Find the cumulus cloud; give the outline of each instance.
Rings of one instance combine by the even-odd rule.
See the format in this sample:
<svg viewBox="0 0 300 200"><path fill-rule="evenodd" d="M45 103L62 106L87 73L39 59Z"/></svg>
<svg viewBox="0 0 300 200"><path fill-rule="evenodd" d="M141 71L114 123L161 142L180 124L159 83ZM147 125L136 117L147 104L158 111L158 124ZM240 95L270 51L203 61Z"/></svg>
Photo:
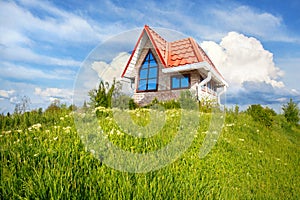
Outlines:
<svg viewBox="0 0 300 200"><path fill-rule="evenodd" d="M298 90L289 90L280 79L284 76L284 72L277 67L274 62L272 53L264 49L263 45L257 39L234 32L230 32L223 38L219 44L211 41L206 41L201 44L202 48L206 51L208 55L223 75L229 84L229 89L227 95L227 103L232 104L246 105L260 103L258 104L269 105L280 104L293 97L296 101L300 101Z"/></svg>
<svg viewBox="0 0 300 200"><path fill-rule="evenodd" d="M121 75L129 59L130 55L129 53L125 52L121 52L109 63L107 63L103 61L95 61L92 65L92 69L96 71L98 75L103 81L112 82L115 77L117 80L121 78Z"/></svg>
<svg viewBox="0 0 300 200"><path fill-rule="evenodd" d="M0 90L0 100L3 99L1 100L5 99L9 99L15 92L15 90Z"/></svg>
<svg viewBox="0 0 300 200"><path fill-rule="evenodd" d="M44 90L38 87L36 87L34 93L35 94L45 99L47 99L52 102L53 100L57 99L70 102L72 100L73 92L73 91L68 89L54 88L48 88L44 89Z"/></svg>
<svg viewBox="0 0 300 200"><path fill-rule="evenodd" d="M210 41L204 41L201 45L210 57L229 83L231 87L236 88L241 88L244 82L250 82L248 81L259 82L264 82L273 86L280 88L284 87L284 83L278 79L285 74L279 68L275 66L273 59L273 54L263 48L262 44L256 39L252 37L248 37L242 34L234 32L229 32L222 40L220 44Z"/></svg>

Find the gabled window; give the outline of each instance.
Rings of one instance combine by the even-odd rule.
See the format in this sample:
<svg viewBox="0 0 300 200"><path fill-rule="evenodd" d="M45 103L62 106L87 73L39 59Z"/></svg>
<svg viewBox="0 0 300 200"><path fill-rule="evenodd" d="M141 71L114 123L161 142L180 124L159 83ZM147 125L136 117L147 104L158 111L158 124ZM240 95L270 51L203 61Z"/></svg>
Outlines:
<svg viewBox="0 0 300 200"><path fill-rule="evenodd" d="M190 88L190 75L175 75L177 76L172 76L171 79L171 89L183 89Z"/></svg>
<svg viewBox="0 0 300 200"><path fill-rule="evenodd" d="M138 91L153 91L157 90L158 70L158 65L153 55L150 50L149 51L145 59L140 68L139 74Z"/></svg>

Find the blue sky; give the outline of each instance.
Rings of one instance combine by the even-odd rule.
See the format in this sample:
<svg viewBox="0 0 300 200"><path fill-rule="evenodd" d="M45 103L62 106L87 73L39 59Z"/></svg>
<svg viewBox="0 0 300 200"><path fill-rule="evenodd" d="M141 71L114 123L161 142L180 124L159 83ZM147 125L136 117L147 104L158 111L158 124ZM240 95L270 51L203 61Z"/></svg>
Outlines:
<svg viewBox="0 0 300 200"><path fill-rule="evenodd" d="M245 108L250 104L258 103L272 107L280 112L280 105L287 102L289 98L293 98L296 102L300 102L300 86L299 82L300 66L300 15L298 11L300 4L298 0L275 0L229 1L225 0L213 1L186 1L182 0L166 1L107 1L47 1L22 0L18 1L0 1L0 113L13 112L15 105L25 95L31 98L31 108L47 107L53 99L57 99L68 104L72 103L73 86L82 62L96 46L117 34L133 29L140 28L147 24L153 27L160 27L175 30L195 38L213 60L219 67L230 84L227 96L228 105L238 104Z"/></svg>

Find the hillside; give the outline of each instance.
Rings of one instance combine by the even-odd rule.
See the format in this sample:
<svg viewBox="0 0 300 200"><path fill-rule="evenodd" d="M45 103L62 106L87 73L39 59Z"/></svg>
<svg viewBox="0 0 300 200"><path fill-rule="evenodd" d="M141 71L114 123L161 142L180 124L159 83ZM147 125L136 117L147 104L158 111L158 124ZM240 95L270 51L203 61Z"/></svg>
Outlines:
<svg viewBox="0 0 300 200"><path fill-rule="evenodd" d="M91 152L87 151L75 129L73 114L65 110L46 113L33 112L21 115L1 116L0 154L1 158L1 174L0 193L1 199L51 199L68 199L72 198L85 199L220 199L300 199L300 128L288 127L280 115L274 116L272 127L266 127L259 122L253 120L251 116L244 113L227 113L225 125L219 139L210 153L205 158L199 159L199 151L206 133L209 120L209 114L201 114L200 127L190 147L178 160L159 170L146 173L137 173L121 172L108 167L93 156ZM112 133L109 138L116 144L127 150L136 152L143 151L146 146L150 150L157 148L156 144L165 145L169 140L177 126L172 128L166 127L166 131L170 130L170 135L153 138L161 142L150 141L140 144L135 142L134 146L122 143L122 138L127 136Z"/></svg>

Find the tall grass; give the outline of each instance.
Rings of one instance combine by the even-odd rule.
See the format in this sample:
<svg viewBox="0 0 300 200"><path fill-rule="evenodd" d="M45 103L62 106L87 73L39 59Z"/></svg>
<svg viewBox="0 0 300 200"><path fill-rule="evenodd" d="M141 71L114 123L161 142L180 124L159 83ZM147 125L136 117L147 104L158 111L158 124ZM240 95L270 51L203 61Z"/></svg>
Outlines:
<svg viewBox="0 0 300 200"><path fill-rule="evenodd" d="M299 128L286 128L283 123L282 116L276 116L272 128L263 126L246 114L227 114L226 122L221 135L216 145L210 153L203 159L199 159L199 152L209 124L209 114L202 114L200 118L200 126L191 146L178 160L159 170L146 173L136 173L121 172L110 168L94 157L92 153L86 149L76 130L72 113L60 111L54 114L40 113L29 113L25 118L24 115L5 117L1 118L0 149L1 167L1 174L0 193L1 199L221 199L300 199L300 177L299 173L300 133ZM153 138L133 140L131 136L120 134L114 122L108 117L99 121L109 134L111 129L116 128L108 137L113 143L129 151L141 152L154 150L168 143L174 135L178 121L176 117L165 119L173 121L173 126L167 127L159 134ZM16 117L20 117L20 123L15 123Z"/></svg>

